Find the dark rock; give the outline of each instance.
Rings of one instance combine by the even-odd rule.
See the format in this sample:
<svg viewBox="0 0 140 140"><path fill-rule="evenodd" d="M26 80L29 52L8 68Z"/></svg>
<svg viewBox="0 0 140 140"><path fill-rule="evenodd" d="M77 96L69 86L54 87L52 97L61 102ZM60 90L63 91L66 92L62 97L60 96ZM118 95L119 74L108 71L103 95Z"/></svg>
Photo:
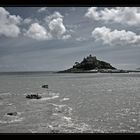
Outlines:
<svg viewBox="0 0 140 140"><path fill-rule="evenodd" d="M36 94L30 94L32 95L27 95L26 98L31 99L38 99L42 98L40 95Z"/></svg>
<svg viewBox="0 0 140 140"><path fill-rule="evenodd" d="M9 112L11 113L7 113L7 115L12 116L17 116L19 114L16 112Z"/></svg>
<svg viewBox="0 0 140 140"><path fill-rule="evenodd" d="M42 85L42 88L48 88L48 85Z"/></svg>

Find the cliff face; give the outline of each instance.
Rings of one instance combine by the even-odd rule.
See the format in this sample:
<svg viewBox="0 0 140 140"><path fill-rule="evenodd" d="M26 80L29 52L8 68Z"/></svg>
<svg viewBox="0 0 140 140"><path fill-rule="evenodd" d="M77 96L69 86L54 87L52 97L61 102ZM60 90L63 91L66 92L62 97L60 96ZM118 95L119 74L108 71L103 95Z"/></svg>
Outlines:
<svg viewBox="0 0 140 140"><path fill-rule="evenodd" d="M115 68L108 63L103 61L98 60L94 55L94 57L90 55L89 56L83 59L82 62L78 63L80 62L75 62L74 66L72 68L62 71L65 72L82 72L92 70L96 70L107 69L111 69L113 70L117 68Z"/></svg>

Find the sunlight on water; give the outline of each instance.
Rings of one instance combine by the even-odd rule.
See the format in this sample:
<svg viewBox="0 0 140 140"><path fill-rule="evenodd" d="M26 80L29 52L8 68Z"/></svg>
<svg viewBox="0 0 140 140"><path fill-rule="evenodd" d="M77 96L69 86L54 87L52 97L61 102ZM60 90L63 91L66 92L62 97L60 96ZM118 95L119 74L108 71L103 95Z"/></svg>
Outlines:
<svg viewBox="0 0 140 140"><path fill-rule="evenodd" d="M122 74L46 74L48 73L42 75L38 73L38 74L27 75L25 74L21 76L7 75L1 75L0 82L0 132L24 132L26 130L31 133L114 133L118 132L125 133L129 132L132 133L140 133L140 84L140 73ZM29 94L38 94L43 98L39 99L27 99L25 96ZM44 84L48 84L50 89L44 89L40 87ZM6 115L11 112L18 112L13 115ZM6 84L7 81L9 83L7 88Z"/></svg>

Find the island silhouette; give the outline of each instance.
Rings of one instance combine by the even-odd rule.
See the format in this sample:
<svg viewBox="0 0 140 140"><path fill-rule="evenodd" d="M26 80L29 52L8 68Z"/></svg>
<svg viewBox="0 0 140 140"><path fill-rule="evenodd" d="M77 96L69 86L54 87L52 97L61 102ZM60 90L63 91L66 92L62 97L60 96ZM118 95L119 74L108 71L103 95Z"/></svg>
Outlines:
<svg viewBox="0 0 140 140"><path fill-rule="evenodd" d="M92 56L91 53L89 56L82 58L84 59L80 62L75 62L73 66L70 68L65 70L59 71L57 72L60 73L99 73L97 72L106 73L122 73L135 72L139 72L137 71L118 69L112 66L110 63L103 61L97 59L96 56Z"/></svg>

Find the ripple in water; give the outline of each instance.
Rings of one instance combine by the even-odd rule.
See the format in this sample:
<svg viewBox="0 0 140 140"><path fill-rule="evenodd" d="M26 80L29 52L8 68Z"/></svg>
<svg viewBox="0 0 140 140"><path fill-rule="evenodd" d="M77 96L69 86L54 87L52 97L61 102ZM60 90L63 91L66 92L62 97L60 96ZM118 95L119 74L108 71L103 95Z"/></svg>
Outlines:
<svg viewBox="0 0 140 140"><path fill-rule="evenodd" d="M7 96L12 94L10 92L6 92L4 93L0 93L0 96Z"/></svg>
<svg viewBox="0 0 140 140"><path fill-rule="evenodd" d="M57 94L56 96L48 97L41 98L40 101L44 101L54 99L59 98L59 96Z"/></svg>
<svg viewBox="0 0 140 140"><path fill-rule="evenodd" d="M72 109L72 108L67 105L63 104L59 105L57 104L53 104L51 103L49 104L51 109L52 109L52 116L50 118L51 121L49 123L45 124L39 124L37 129L35 130L36 129L31 129L30 132L35 133L79 133L88 132L92 132L92 131L91 127L87 124L83 122L73 118Z"/></svg>
<svg viewBox="0 0 140 140"><path fill-rule="evenodd" d="M5 119L1 120L0 121L1 124L14 123L23 121L25 119L22 117L20 117L21 113L19 112L18 111L17 116L11 116L6 114L3 116L4 118Z"/></svg>
<svg viewBox="0 0 140 140"><path fill-rule="evenodd" d="M60 102L67 101L70 99L68 98L64 98L60 100Z"/></svg>

